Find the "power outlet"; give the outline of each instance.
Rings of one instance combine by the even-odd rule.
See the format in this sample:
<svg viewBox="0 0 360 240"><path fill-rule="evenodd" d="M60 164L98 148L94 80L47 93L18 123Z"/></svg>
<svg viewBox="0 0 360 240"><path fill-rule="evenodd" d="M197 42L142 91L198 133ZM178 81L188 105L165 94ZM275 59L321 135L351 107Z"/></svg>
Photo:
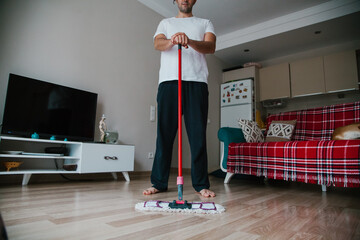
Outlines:
<svg viewBox="0 0 360 240"><path fill-rule="evenodd" d="M148 155L148 159L153 159L154 157L154 153L153 152L149 152Z"/></svg>

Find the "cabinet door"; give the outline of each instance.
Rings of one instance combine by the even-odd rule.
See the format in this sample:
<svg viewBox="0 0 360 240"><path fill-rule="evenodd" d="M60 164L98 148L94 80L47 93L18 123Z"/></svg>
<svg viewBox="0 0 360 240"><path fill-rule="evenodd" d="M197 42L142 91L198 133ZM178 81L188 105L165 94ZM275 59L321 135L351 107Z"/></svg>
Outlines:
<svg viewBox="0 0 360 240"><path fill-rule="evenodd" d="M356 55L355 51L348 51L325 56L324 57L324 66L326 90L328 92L332 92L348 90L358 89L358 75L357 70Z"/></svg>
<svg viewBox="0 0 360 240"><path fill-rule="evenodd" d="M81 164L81 173L109 172L133 171L134 167L134 146L120 145L103 144L99 144L83 143L82 149Z"/></svg>
<svg viewBox="0 0 360 240"><path fill-rule="evenodd" d="M260 101L271 99L288 98L290 97L290 88L289 67L289 63L285 63L281 64L263 68L259 70L260 88Z"/></svg>
<svg viewBox="0 0 360 240"><path fill-rule="evenodd" d="M238 80L243 79L254 78L255 80L256 74L256 67L254 66L250 67L244 68L228 71L223 73L223 83L230 81Z"/></svg>
<svg viewBox="0 0 360 240"><path fill-rule="evenodd" d="M325 92L325 84L324 75L323 58L321 57L317 57L315 58L302 60L294 62L290 64L291 88L292 97L320 94Z"/></svg>

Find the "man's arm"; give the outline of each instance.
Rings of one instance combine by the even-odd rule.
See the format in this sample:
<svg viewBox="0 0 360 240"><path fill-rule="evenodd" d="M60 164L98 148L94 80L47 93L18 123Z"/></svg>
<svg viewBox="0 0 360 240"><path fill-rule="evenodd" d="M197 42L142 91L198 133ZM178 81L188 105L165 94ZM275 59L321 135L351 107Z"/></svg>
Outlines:
<svg viewBox="0 0 360 240"><path fill-rule="evenodd" d="M168 40L164 34L160 34L156 36L154 40L154 47L155 49L160 51L164 51L168 50L174 46L176 44L173 44L169 38Z"/></svg>
<svg viewBox="0 0 360 240"><path fill-rule="evenodd" d="M202 41L198 41L189 39L185 33L180 32L175 34L170 38L172 39L167 39L165 35L164 34L160 34L155 37L154 44L155 49L160 51L164 51L168 50L175 45L180 44L187 49L189 45L191 47L195 50L201 53L206 54L211 54L215 52L216 44L216 36L212 33L209 32L205 33L204 40Z"/></svg>
<svg viewBox="0 0 360 240"><path fill-rule="evenodd" d="M209 32L205 33L204 41L198 41L189 39L188 41L188 45L198 52L205 54L212 54L215 52L216 46L216 36L212 33Z"/></svg>
<svg viewBox="0 0 360 240"><path fill-rule="evenodd" d="M180 44L187 49L189 45L191 47L195 50L200 53L205 54L211 54L215 52L216 44L216 36L212 33L209 32L205 33L203 41L198 41L190 39L188 37L185 33L181 32L174 34L171 38L171 39L174 44Z"/></svg>

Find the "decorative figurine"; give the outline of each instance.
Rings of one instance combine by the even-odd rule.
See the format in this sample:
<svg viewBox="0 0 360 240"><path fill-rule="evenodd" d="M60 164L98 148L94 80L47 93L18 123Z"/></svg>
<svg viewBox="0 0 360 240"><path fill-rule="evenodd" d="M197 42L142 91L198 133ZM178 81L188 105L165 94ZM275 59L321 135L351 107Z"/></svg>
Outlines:
<svg viewBox="0 0 360 240"><path fill-rule="evenodd" d="M99 123L100 137L100 142L105 142L105 133L107 129L105 121L106 119L105 115L103 114L101 119Z"/></svg>
<svg viewBox="0 0 360 240"><path fill-rule="evenodd" d="M39 136L35 131L31 136L32 139L39 139Z"/></svg>
<svg viewBox="0 0 360 240"><path fill-rule="evenodd" d="M106 131L105 134L105 140L107 144L116 144L118 139L118 132L111 131L110 133L110 131Z"/></svg>

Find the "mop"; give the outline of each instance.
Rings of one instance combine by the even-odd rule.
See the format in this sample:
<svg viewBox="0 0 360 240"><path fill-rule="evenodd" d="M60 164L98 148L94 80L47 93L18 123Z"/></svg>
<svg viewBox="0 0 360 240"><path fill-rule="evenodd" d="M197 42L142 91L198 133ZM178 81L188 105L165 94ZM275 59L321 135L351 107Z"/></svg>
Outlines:
<svg viewBox="0 0 360 240"><path fill-rule="evenodd" d="M141 211L170 212L193 213L215 214L224 212L225 208L222 206L213 202L188 202L183 200L183 184L184 182L182 174L182 87L181 62L182 48L181 44L178 44L178 62L179 66L178 93L178 175L177 179L178 195L178 200L173 200L172 202L155 200L146 201L135 205L135 209Z"/></svg>

